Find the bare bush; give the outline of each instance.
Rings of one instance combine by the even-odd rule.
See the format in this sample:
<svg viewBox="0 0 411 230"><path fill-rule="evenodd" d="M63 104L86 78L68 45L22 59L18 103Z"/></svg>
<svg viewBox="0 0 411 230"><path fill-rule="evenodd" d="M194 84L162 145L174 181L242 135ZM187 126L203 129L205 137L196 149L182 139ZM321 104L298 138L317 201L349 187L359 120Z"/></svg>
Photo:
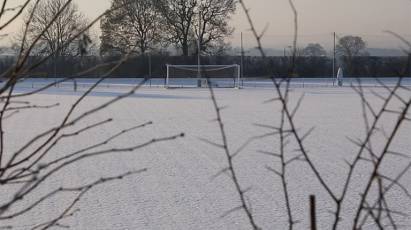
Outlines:
<svg viewBox="0 0 411 230"><path fill-rule="evenodd" d="M0 32L18 18L30 7L26 19L18 56L13 66L3 73L1 77L4 81L0 87L0 190L2 194L0 201L0 228L13 228L5 223L18 223L19 218L26 215L37 215L36 208L62 194L72 194L72 200L61 205L60 213L44 218L50 218L44 223L31 223L31 229L48 229L52 227L68 227L61 222L79 211L75 208L85 194L95 187L141 173L148 169L138 169L107 177L96 178L94 181L76 186L50 187L46 194L40 195L37 191L51 180L60 172L82 162L97 160L99 156L132 152L158 142L169 141L184 136L180 134L166 137L154 138L148 141L136 142L133 146L115 147L110 146L114 141L142 128L153 125L150 120L141 124L132 124L127 128L118 132L109 134L106 139L95 143L90 143L86 146L71 146L68 151L56 155L52 153L60 147L66 145L66 141L72 138L85 136L90 132L98 130L104 126L115 121L109 117L105 119L85 122L99 112L136 92L144 83L134 86L130 91L110 99L101 104L95 105L84 110L79 108L102 81L128 59L131 51L116 61L102 64L76 74L52 84L31 91L15 92L19 82L24 80L25 76L29 75L55 55L65 53L69 45L84 35L88 29L100 19L102 15L86 25L69 25L67 29L64 22L60 20L62 15L69 17L75 12L71 0L63 1L51 1L55 3L61 3L43 23L41 27L37 27L36 33L31 33L31 26L40 21L35 13L40 11L48 15L50 9L46 7L39 9L42 5L39 0L28 0L13 11L8 8L11 2L4 0L0 13L0 20L4 18L5 14L12 14L5 22L1 22ZM46 90L55 84L71 80L84 75L91 71L103 67L109 70L90 87L81 94L60 118L55 118L58 123L48 127L43 125L41 133L29 134L28 140L19 142L16 136L10 136L8 122L17 119L21 113L34 113L38 110L45 112L54 108L67 106L60 103L47 105L39 104L33 101L32 96ZM57 34L60 27L56 25L64 26L66 33L64 39L50 40L49 49L39 60L33 63L26 62L36 47L47 39L48 34Z"/></svg>
<svg viewBox="0 0 411 230"><path fill-rule="evenodd" d="M296 66L296 59L298 32L298 16L296 8L292 0L289 1L295 19L294 24L295 32L293 54L289 67L288 76L281 78L272 78L276 96L265 103L279 103L281 110L279 114L280 126L272 126L263 124L259 125L272 131L268 134L279 140L278 150L271 152L261 152L271 156L280 163L280 169L266 165L265 168L280 178L284 194L285 205L284 210L288 217L288 229L294 229L303 220L296 220L293 214L295 210L290 201L292 194L287 185L294 178L286 172L292 167L294 161L302 161L306 163L327 197L320 197L321 200L330 200L333 204L332 210L325 210L332 213L332 218L325 223L329 229L344 229L348 227L352 229L362 229L367 225L372 224L379 229L399 229L398 219L408 214L396 209L389 198L394 188L402 192L401 199L411 199L407 185L401 182L406 173L410 171L411 165L409 154L395 151L395 141L405 124L410 122L411 89L403 85L402 81L410 66L410 59L406 66L397 68L396 74L400 77L395 87L390 87L379 81L382 88L386 90L386 94L382 95L372 90L366 89L359 82L358 86L352 86L352 90L356 92L361 103L365 130L365 135L360 138L348 137L349 141L357 147L357 152L353 153L354 158L345 160L347 166L344 174L334 179L342 181L341 190L330 185L322 171L318 167L306 145L306 140L314 134L314 127L306 130L298 126L296 118L305 96L300 97L294 105L290 101L291 91L290 82ZM233 180L241 200L247 200L243 189L239 180L235 175L240 169L233 167L233 160L238 154L229 151L220 108L211 88L210 92L222 136L223 144L214 144L225 150L229 167L221 172L228 172ZM251 17L244 1L239 1L249 21L251 29L255 37L261 56L265 58L265 53L261 41L264 35L256 30ZM242 210L246 213L252 229L258 229L256 219L250 209L252 204L242 202L241 206L231 211ZM408 162L407 166L396 171L396 175L384 170L386 165L404 161ZM311 229L316 229L316 224L315 208L323 210L324 207L312 206L311 216L307 215L307 219L312 223ZM370 97L378 98L381 103L377 107L371 103ZM397 34L390 32L401 40L411 49L410 43ZM387 119L393 120L393 125L388 128L384 125ZM294 145L294 150L290 151L285 147L291 143ZM352 184L358 184L358 178L364 178L360 180L362 186L356 187ZM315 194L307 194L307 197L315 197ZM259 139L265 136L252 138ZM249 139L244 146L250 143ZM400 103L399 107L393 106ZM373 143L379 142L378 146Z"/></svg>

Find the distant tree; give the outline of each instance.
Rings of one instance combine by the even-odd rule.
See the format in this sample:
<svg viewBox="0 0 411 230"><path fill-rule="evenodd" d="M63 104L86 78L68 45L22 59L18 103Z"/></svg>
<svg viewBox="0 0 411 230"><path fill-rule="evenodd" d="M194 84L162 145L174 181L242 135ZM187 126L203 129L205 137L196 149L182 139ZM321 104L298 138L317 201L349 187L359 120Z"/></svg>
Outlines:
<svg viewBox="0 0 411 230"><path fill-rule="evenodd" d="M309 43L303 50L303 56L325 56L327 53L323 47L320 44L316 43Z"/></svg>
<svg viewBox="0 0 411 230"><path fill-rule="evenodd" d="M167 23L168 33L170 41L176 44L177 47L181 49L183 56L188 56L189 54L190 47L196 47L197 40L200 40L200 45L201 51L207 52L205 51L215 50L216 46L224 46L223 42L226 37L232 34L233 29L227 24L235 10L236 1L232 0L158 0L158 6L165 18Z"/></svg>
<svg viewBox="0 0 411 230"><path fill-rule="evenodd" d="M361 37L357 36L353 36L349 35L350 36L345 36L339 39L336 49L337 54L342 57L341 58L341 59L345 65L346 68L350 74L355 75L357 70L358 70L358 64L354 60L355 57L368 55L367 51L366 50L367 46L366 43Z"/></svg>
<svg viewBox="0 0 411 230"><path fill-rule="evenodd" d="M201 12L201 24L195 28L199 28L200 36L199 36L197 31L197 37L199 37L200 42L200 48L202 52L210 52L212 53L216 51L221 52L225 49L227 45L225 41L225 38L233 34L234 29L228 25L231 15L235 13L236 7L236 2L233 0L206 0L200 2L199 12Z"/></svg>
<svg viewBox="0 0 411 230"><path fill-rule="evenodd" d="M113 0L111 8L113 10L103 18L101 25L102 34L101 39L101 53L127 53L135 47L140 54L144 54L149 50L160 46L160 45L164 40L164 35L165 27L163 17L156 6L155 8L156 0Z"/></svg>
<svg viewBox="0 0 411 230"><path fill-rule="evenodd" d="M336 49L337 53L342 56L347 56L345 57L351 58L357 56L362 56L367 55L366 49L367 47L366 43L361 37L357 36L353 36L349 35L350 36L345 36L339 39Z"/></svg>
<svg viewBox="0 0 411 230"><path fill-rule="evenodd" d="M193 40L194 36L193 26L195 22L196 12L196 8L198 3L197 0L159 0L157 5L166 19L168 31L167 32L170 42L175 43L177 47L181 49L183 56L188 56L190 44Z"/></svg>
<svg viewBox="0 0 411 230"><path fill-rule="evenodd" d="M29 7L24 19L24 26L22 32L19 34L17 39L18 43L24 42L24 44L32 44L35 39L39 37L36 47L33 54L47 55L52 54L59 56L76 55L86 50L79 48L80 40L84 39L89 40L89 36L85 34L79 38L73 39L73 37L85 28L88 22L82 13L78 9L77 5L75 3L64 0L45 0L39 2L37 7L35 9L33 4ZM28 24L26 40L23 42L24 32ZM31 23L27 23L29 19ZM34 16L31 18L31 13Z"/></svg>

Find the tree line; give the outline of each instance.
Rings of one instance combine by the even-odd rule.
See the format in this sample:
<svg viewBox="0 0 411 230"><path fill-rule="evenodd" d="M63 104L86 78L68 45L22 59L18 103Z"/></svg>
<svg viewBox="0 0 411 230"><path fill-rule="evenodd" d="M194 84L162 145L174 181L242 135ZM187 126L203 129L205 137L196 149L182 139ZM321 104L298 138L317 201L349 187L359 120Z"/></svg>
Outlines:
<svg viewBox="0 0 411 230"><path fill-rule="evenodd" d="M71 2L66 6L67 0L44 0L30 6L26 12L21 31L14 40L16 54L20 48L26 49L29 47L19 47L22 42L26 45L31 44L34 39L41 35L31 55L46 55L52 53L56 56L76 56L83 55L87 52L98 49L97 53L104 56L123 55L129 53L143 55L148 52L155 53L163 53L172 47L178 50L179 55L188 56L199 51L205 54L215 54L223 52L228 45L225 39L232 34L234 30L229 24L230 19L236 9L236 1L230 0L113 0L110 8L101 19L101 37L97 39L88 32L76 39L72 39L72 35L79 31L83 31L90 22L79 10L75 3ZM100 40L100 44L96 46L96 40ZM63 47L56 52L57 47ZM65 6L66 10L60 11ZM43 35L42 31L47 31Z"/></svg>
<svg viewBox="0 0 411 230"><path fill-rule="evenodd" d="M67 0L45 0L39 2L36 8L33 3L26 11L21 31L14 40L16 52L21 48L18 44L30 44L41 34L36 46L30 55L46 55L52 53L56 56L74 56L89 55L116 56L131 53L135 55L144 55L148 53L163 54L168 54L171 49L177 50L177 55L186 56L197 55L199 51L203 56L212 55L225 55L230 46L226 39L233 34L234 28L230 26L231 17L236 13L236 1L230 0L112 0L110 10L100 19L101 34L99 38L88 31L78 38L72 39L74 34L85 29L90 22L80 11L75 3L71 2L66 6ZM367 43L360 37L348 35L340 38L336 47L338 55L350 58L357 56L366 56ZM327 54L324 48L318 43L311 43L304 48L296 50L299 56L326 56ZM60 12L63 7L68 9Z"/></svg>
<svg viewBox="0 0 411 230"><path fill-rule="evenodd" d="M110 77L114 78L118 77L137 78L164 78L166 75L166 64L182 64L197 65L197 57L193 56L184 57L186 56L147 55L131 56L115 70L110 73ZM202 64L221 65L242 64L243 73L243 77L248 78L264 78L273 77L273 73L278 77L282 77L287 75L288 67L291 60L289 57L268 57L264 58L257 56L253 57L249 56L241 58L241 56L203 56L201 59ZM117 55L104 57L98 56L62 56L51 59L28 74L26 76L35 77L68 77L84 70L103 65L118 59ZM352 58L349 63L348 60L341 60L336 67L344 68L344 75L348 77L399 77L393 70L393 66L407 66L408 59L406 56L402 57L381 57L359 56ZM326 56L318 57L301 56L296 58L295 62L296 66L294 73L294 77L333 77L333 62L332 58ZM0 75L15 63L15 57L4 57L0 59ZM107 72L107 68L101 67L87 73L86 77L99 77ZM27 63L36 63L41 57L32 56L28 58ZM409 69L405 71L406 76L411 76Z"/></svg>
<svg viewBox="0 0 411 230"><path fill-rule="evenodd" d="M37 56L43 56L52 54L53 58L49 60L47 64L36 70L36 75L51 76L66 76L78 70L90 67L119 56L130 55L131 57L113 76L141 77L151 75L155 77L165 76L165 64L197 64L197 53L201 52L202 64L238 64L242 65L244 77L265 77L274 71L279 75L285 75L291 57L271 57L267 59L256 57L243 57L243 63L239 56L229 56L226 51L230 48L227 38L233 33L234 29L229 24L231 16L236 12L236 0L113 0L110 8L101 19L101 35L99 39L85 29L89 23L87 19L79 10L75 3L69 2L66 6L67 0L44 0L30 6L26 12L22 29L15 39L15 44L24 44L14 46L16 53L28 48L28 44L36 44L30 55L30 60L35 60ZM340 38L336 47L337 67L343 67L347 76L373 77L378 76L385 77L394 75L390 66L401 64L407 60L401 57L370 57L366 51L368 45L361 37L348 35ZM296 49L296 76L307 77L328 77L333 75L332 60L323 47L317 43L310 43L306 47ZM11 57L1 59L0 67L2 72L14 62ZM85 30L84 34L73 39L73 35ZM177 55L169 52L171 48L177 49ZM98 70L89 76L99 76ZM40 39L36 43L33 39ZM64 6L65 10L61 11Z"/></svg>

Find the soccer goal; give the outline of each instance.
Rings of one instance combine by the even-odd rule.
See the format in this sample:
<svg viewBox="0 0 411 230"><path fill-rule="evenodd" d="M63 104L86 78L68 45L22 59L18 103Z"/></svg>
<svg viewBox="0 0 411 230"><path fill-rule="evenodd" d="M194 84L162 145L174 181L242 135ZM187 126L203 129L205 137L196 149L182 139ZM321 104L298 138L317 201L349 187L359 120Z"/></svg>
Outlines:
<svg viewBox="0 0 411 230"><path fill-rule="evenodd" d="M235 88L240 88L241 84L241 78L240 65L235 64L233 65L167 65L167 73L165 85L167 88L182 87L212 87Z"/></svg>

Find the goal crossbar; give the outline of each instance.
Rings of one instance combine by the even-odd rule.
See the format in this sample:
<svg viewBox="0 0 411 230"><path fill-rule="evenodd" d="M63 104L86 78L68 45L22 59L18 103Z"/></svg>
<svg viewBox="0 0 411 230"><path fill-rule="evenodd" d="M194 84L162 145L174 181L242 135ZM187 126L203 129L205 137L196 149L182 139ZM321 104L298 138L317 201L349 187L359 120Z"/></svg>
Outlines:
<svg viewBox="0 0 411 230"><path fill-rule="evenodd" d="M240 82L241 74L240 65L236 64L231 64L233 65L165 65L167 66L166 87L170 87L170 80L171 76L170 70L173 69L185 71L192 73L197 73L196 77L199 83L203 78L204 79L211 79L215 77L213 74L208 75L207 73L205 77L203 77L202 73L212 72L216 72L226 70L231 68L235 70L235 72L230 78L234 79L234 83L233 87L238 88L240 87ZM200 84L197 85L201 88ZM182 78L186 78L184 77L179 77ZM188 75L187 78L189 78Z"/></svg>
<svg viewBox="0 0 411 230"><path fill-rule="evenodd" d="M233 64L231 65L168 65L166 66L173 67L199 67L197 66L204 67L224 67L222 66L229 67L235 67L240 65L236 64Z"/></svg>

